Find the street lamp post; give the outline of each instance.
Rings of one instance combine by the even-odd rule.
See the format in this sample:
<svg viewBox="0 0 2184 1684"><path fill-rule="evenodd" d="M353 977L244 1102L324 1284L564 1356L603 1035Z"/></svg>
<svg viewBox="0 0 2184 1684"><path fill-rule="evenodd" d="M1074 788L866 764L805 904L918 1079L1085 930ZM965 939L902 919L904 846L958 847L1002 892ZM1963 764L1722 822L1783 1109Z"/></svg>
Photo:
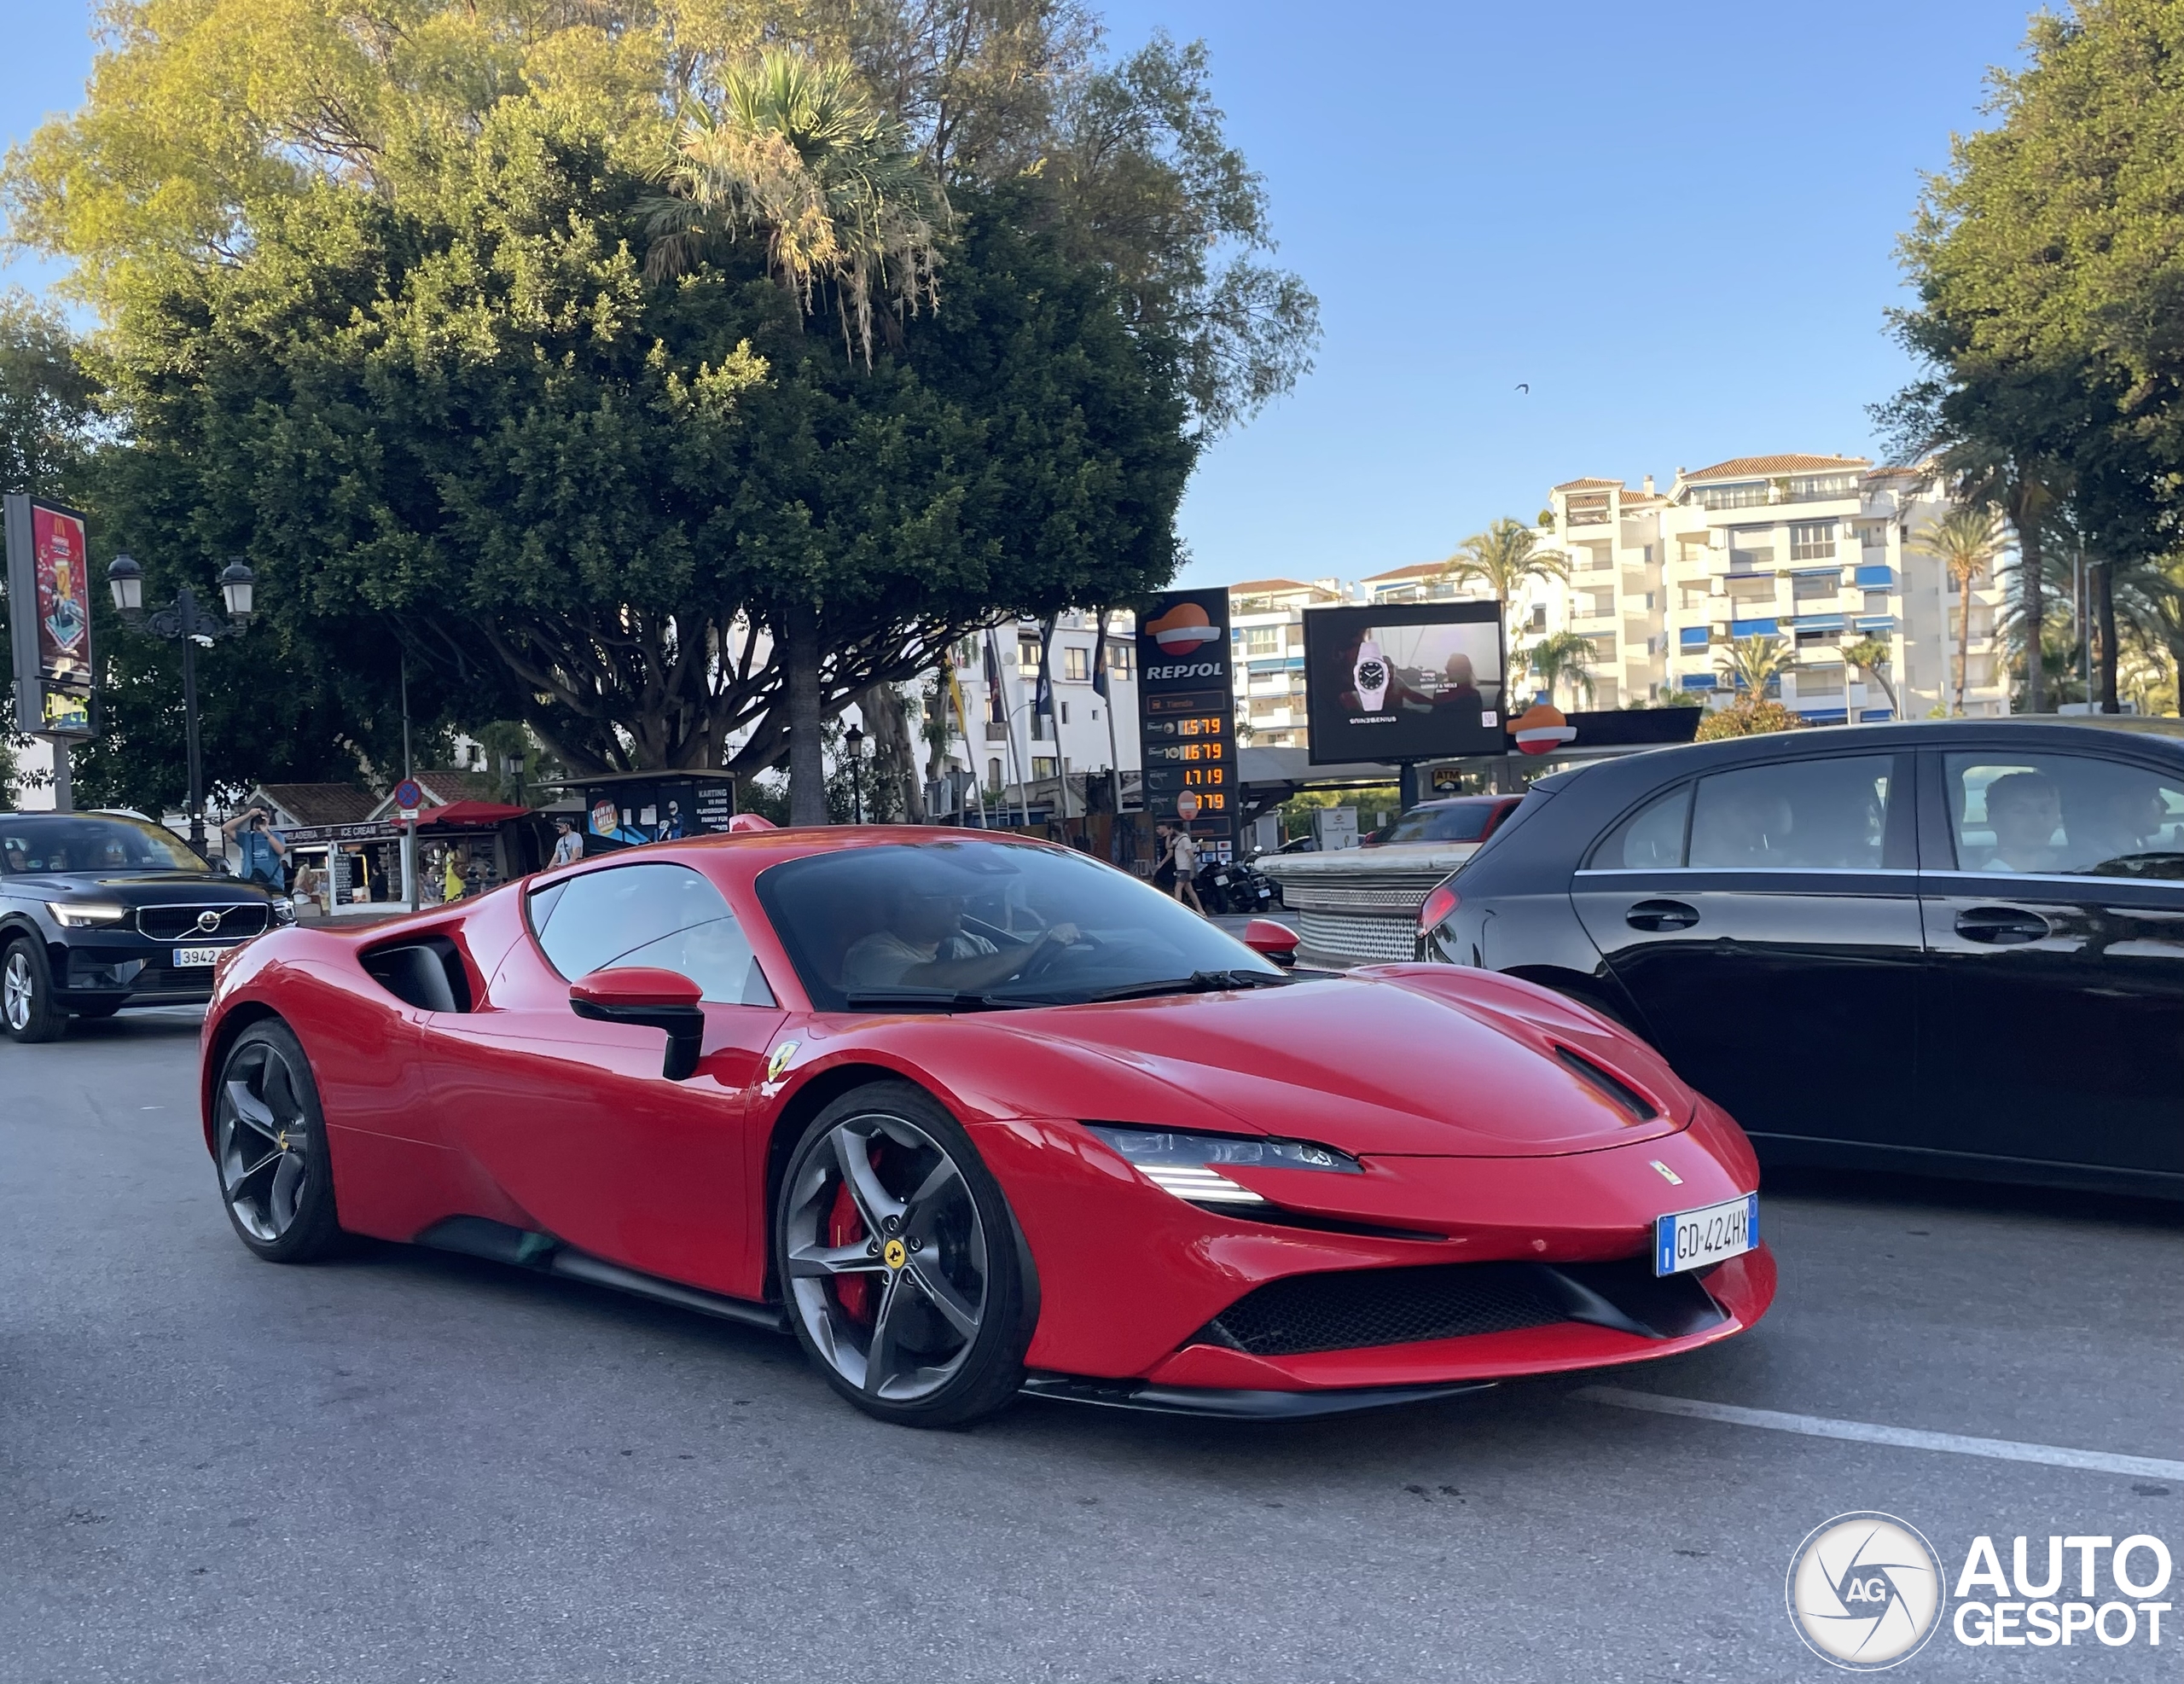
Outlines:
<svg viewBox="0 0 2184 1684"><path fill-rule="evenodd" d="M107 571L112 600L125 624L134 632L181 643L189 787L189 843L200 854L204 851L202 771L200 725L195 683L195 648L242 631L254 611L254 573L242 560L232 559L218 578L227 613L225 621L203 609L190 588L183 586L171 606L146 616L142 606L142 569L130 555L117 555Z"/></svg>
<svg viewBox="0 0 2184 1684"><path fill-rule="evenodd" d="M855 822L861 826L863 822L861 781L861 767L865 736L861 726L852 724L844 736L852 769L854 812Z"/></svg>

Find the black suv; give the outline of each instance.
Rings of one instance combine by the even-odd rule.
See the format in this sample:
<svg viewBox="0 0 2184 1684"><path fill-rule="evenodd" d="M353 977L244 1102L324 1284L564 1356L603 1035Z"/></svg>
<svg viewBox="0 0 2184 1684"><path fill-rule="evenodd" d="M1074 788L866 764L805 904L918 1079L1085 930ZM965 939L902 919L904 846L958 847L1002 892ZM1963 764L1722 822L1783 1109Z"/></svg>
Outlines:
<svg viewBox="0 0 2184 1684"><path fill-rule="evenodd" d="M262 886L218 874L180 839L148 822L120 815L38 813L0 816L0 1030L18 1042L50 1041L65 1034L70 1017L107 1018L125 1005L196 1003L208 1000L219 954L294 916L291 902Z"/></svg>

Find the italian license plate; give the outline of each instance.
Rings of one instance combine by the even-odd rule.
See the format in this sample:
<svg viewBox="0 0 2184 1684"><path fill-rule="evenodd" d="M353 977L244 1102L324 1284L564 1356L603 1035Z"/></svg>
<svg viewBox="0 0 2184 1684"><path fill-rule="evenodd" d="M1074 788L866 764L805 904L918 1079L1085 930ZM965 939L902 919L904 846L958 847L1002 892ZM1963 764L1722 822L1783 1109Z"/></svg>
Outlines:
<svg viewBox="0 0 2184 1684"><path fill-rule="evenodd" d="M215 966L224 949L218 946L178 947L174 952L174 965L179 968L208 967Z"/></svg>
<svg viewBox="0 0 2184 1684"><path fill-rule="evenodd" d="M1656 1218L1653 1269L1658 1277L1702 1268L1752 1250L1758 1241L1758 1199L1756 1193L1695 1210Z"/></svg>

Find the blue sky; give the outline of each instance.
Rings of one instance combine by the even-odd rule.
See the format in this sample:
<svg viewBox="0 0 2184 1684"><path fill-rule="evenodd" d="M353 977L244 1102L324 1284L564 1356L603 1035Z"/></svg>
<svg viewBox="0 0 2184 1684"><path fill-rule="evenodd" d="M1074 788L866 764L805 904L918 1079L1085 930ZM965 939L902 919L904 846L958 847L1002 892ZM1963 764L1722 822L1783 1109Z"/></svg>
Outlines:
<svg viewBox="0 0 2184 1684"><path fill-rule="evenodd" d="M1320 293L1326 333L1315 371L1295 392L1208 452L1188 493L1180 523L1192 556L1182 582L1207 586L1265 576L1354 578L1443 555L1496 515L1536 514L1551 483L1583 474L1659 477L1735 455L1792 450L1873 452L1865 406L1901 386L1909 369L1884 331L1883 311L1902 298L1892 246L1916 203L1920 175L1945 164L1950 134L1978 125L1988 67L2016 64L2027 15L2018 0L1838 0L1815 8L1742 3L1305 4L1299 0L1107 0L1112 44L1126 49L1158 27L1207 42L1231 134L1267 178L1283 261ZM12 141L79 99L90 55L85 10L47 0L0 0L13 71L0 88L0 132ZM35 287L51 273L18 261L7 278Z"/></svg>

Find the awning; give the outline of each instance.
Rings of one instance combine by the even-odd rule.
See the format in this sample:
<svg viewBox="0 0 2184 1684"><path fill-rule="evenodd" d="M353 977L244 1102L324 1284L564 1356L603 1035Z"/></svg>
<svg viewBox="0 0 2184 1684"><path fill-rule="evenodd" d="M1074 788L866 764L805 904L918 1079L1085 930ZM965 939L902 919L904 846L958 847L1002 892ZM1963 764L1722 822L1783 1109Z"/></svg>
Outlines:
<svg viewBox="0 0 2184 1684"><path fill-rule="evenodd" d="M421 810L417 823L419 829L435 827L489 828L512 820L526 817L531 810L521 805L473 800L465 800Z"/></svg>

